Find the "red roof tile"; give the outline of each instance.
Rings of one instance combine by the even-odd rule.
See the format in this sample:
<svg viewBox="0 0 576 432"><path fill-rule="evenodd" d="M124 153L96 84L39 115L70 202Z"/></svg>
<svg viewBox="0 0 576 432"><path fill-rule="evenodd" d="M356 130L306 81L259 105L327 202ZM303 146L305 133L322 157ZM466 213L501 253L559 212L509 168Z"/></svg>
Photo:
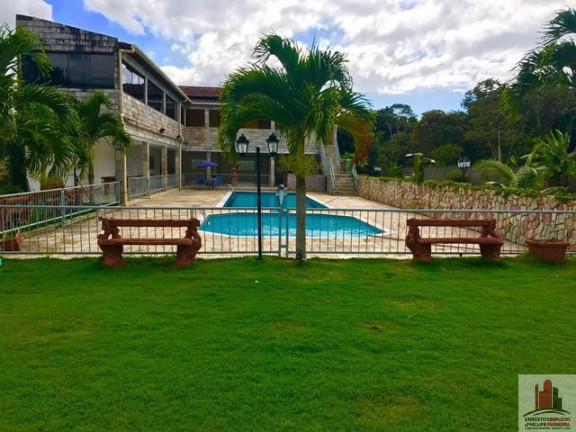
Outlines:
<svg viewBox="0 0 576 432"><path fill-rule="evenodd" d="M221 87L210 87L188 86L179 86L184 93L191 99L204 98L213 98L218 99L220 95Z"/></svg>

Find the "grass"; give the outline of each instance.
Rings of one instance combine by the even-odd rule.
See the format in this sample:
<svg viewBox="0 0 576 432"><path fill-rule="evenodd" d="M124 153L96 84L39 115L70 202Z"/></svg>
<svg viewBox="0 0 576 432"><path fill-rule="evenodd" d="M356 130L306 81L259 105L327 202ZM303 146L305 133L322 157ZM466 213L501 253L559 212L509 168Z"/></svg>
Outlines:
<svg viewBox="0 0 576 432"><path fill-rule="evenodd" d="M527 256L493 263L474 258L435 259L431 265L392 260L311 260L305 264L266 257L261 263L253 258L196 261L189 269L172 269L172 259L129 259L125 269L105 269L98 259L57 260L47 259L23 260L5 259L0 271L0 430L21 431L510 431L518 428L518 374L576 374L575 263L572 259L556 265L542 264Z"/></svg>

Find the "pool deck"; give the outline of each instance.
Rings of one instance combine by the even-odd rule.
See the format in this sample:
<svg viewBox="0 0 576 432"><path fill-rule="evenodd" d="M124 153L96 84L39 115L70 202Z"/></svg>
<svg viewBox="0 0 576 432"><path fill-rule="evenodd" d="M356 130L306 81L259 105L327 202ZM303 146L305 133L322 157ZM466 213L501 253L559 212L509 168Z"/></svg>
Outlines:
<svg viewBox="0 0 576 432"><path fill-rule="evenodd" d="M152 195L148 198L138 198L129 201L127 205L137 207L187 207L191 206L210 207L218 207L222 205L230 191L225 189L206 190L181 189L183 190L171 190ZM392 209L393 207L371 201L355 196L334 196L326 194L312 192L308 192L307 195L330 208L336 208L343 209L347 208L362 209Z"/></svg>

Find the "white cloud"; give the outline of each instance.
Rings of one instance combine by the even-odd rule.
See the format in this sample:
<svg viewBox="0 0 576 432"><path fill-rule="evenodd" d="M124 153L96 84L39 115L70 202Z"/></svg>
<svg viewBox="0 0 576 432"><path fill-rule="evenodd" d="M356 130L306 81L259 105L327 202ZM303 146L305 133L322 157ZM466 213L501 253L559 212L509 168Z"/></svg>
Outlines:
<svg viewBox="0 0 576 432"><path fill-rule="evenodd" d="M20 0L16 1L12 0L0 0L0 24L7 24L10 28L14 28L15 24L15 18L16 14L27 15L50 20L52 17L52 6L44 1L42 0Z"/></svg>
<svg viewBox="0 0 576 432"><path fill-rule="evenodd" d="M456 90L471 89L480 80L490 77L506 80L512 77L512 69L527 51L535 47L543 25L553 17L556 11L566 8L566 0L508 0L500 2L489 0L343 0L337 2L326 0L205 0L83 0L87 9L99 12L136 35L149 35L165 41L166 51L186 57L188 64L163 64L163 69L176 83L198 85L221 85L230 71L249 61L254 46L263 34L274 32L289 37L306 37L309 44L314 36L317 43L347 53L349 60L349 68L355 82L355 89L366 93L397 94L434 89ZM42 1L27 0L29 4L42 5Z"/></svg>

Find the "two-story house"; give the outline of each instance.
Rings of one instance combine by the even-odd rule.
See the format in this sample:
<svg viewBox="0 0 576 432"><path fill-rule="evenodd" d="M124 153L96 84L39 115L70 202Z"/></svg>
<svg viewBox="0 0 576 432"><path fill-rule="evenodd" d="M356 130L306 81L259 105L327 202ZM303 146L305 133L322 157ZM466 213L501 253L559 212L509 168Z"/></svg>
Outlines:
<svg viewBox="0 0 576 432"><path fill-rule="evenodd" d="M157 190L190 185L202 186L203 180L215 175L219 176L223 184L230 183L233 165L218 147L216 137L220 119L219 102L219 87L178 86L135 45L123 42L113 37L33 17L17 15L15 24L39 36L54 69L48 81L81 99L97 89L102 90L109 96L127 131L133 137L134 145L127 155L103 143L96 147L95 177L103 182L117 180L122 184L122 201L126 202L131 181L142 179L157 182ZM279 172L275 158L265 155L265 140L275 129L273 122L262 120L248 125L240 131L250 140L253 153L256 145L262 147L262 184L272 186L281 181L283 173ZM237 161L238 175L242 182L255 183L256 163L255 156L247 156ZM335 160L324 158L324 151L311 142L307 147L307 153L316 155L329 168L338 162L337 144L328 150ZM208 161L218 164L212 167L199 168L200 163ZM279 154L287 153L287 147L280 141Z"/></svg>

